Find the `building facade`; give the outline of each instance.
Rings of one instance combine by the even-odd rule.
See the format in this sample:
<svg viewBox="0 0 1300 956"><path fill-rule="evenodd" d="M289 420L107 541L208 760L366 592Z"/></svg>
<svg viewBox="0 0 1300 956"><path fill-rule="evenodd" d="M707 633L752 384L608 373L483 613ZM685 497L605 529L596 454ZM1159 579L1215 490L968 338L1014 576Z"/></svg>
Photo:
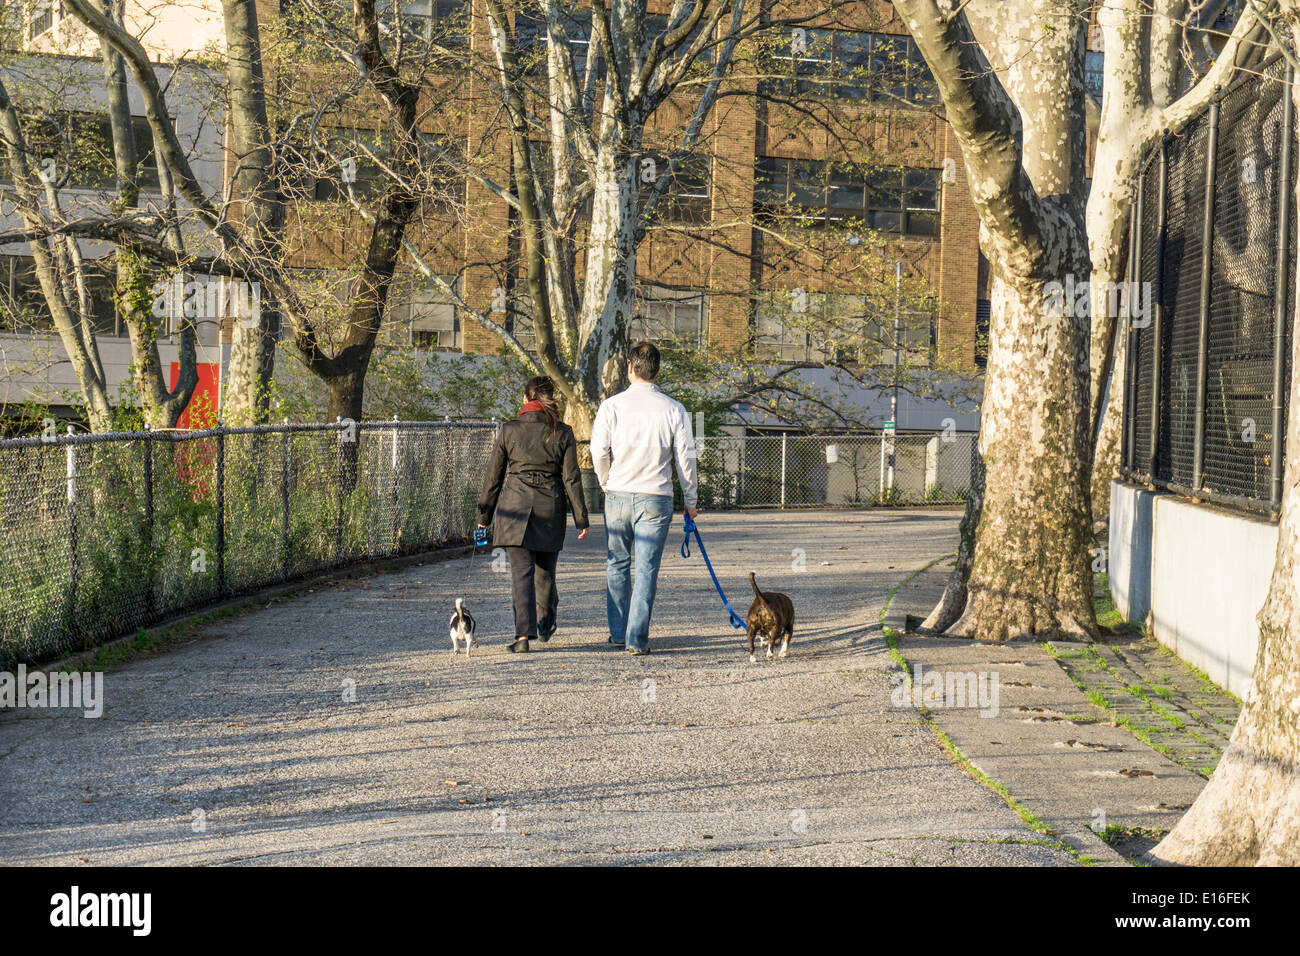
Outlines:
<svg viewBox="0 0 1300 956"><path fill-rule="evenodd" d="M881 344L859 360L887 366L898 347L912 365L977 377L981 366L980 321L987 321L987 265L978 251L978 224L958 143L945 120L934 83L891 3L862 0L782 32L751 61L759 66L753 94L722 99L708 120L706 153L677 174L661 229L652 229L638 250L637 309L632 335L691 342L815 369L828 355L807 322L790 322L791 309L835 311L876 327ZM474 306L487 302L505 285L513 302L521 297L515 221L508 206L471 177L450 181L445 216L426 209L409 232L414 248ZM367 223L346 208L338 169L324 165L287 186L286 248L289 264L334 304L348 300L351 272L369 237ZM418 351L492 353L501 342L415 270L398 269L380 345ZM294 0L266 0L260 7L271 106L281 117L309 104L341 79L336 68L304 66L293 57L293 38L303 7ZM159 62L223 53L220 7L211 0L157 6L127 3L127 24ZM494 111L463 106L426 122L426 130L468 151L507 182L509 146ZM483 53L490 43L483 0L419 0L401 5L401 30L428 37L451 24L468 50ZM82 54L93 64L98 43L53 0L25 25L28 50ZM682 105L670 100L648 126L641 163L655 166L660 136L669 139L683 121ZM904 280L930 290L920 306L912 305L895 343L893 315L901 307L888 293L895 262ZM880 247L883 281L867 283L863 238L844 232L843 223L861 222ZM521 11L512 19L518 49L546 51L541 22ZM355 107L337 122L355 138L383 145L373 117ZM223 128L203 145L228 179L236 163ZM381 177L363 150L345 173L358 193ZM590 22L576 12L568 26L571 48L580 58L591 41ZM946 405L918 402L906 427L937 427ZM798 218L800 238L794 251L770 226L775 215ZM527 304L501 318L528 345ZM100 334L109 344L120 331L106 317ZM469 102L486 102L469 81ZM229 345L229 318L217 338ZM9 265L20 272L19 251Z"/></svg>

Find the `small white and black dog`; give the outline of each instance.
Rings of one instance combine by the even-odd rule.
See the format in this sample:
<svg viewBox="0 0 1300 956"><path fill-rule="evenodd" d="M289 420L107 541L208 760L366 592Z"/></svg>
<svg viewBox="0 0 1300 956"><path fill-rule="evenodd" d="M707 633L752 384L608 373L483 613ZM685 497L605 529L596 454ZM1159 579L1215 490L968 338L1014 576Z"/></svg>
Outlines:
<svg viewBox="0 0 1300 956"><path fill-rule="evenodd" d="M478 646L475 637L476 622L471 614L464 606L462 598L456 598L455 603L455 611L451 617L450 624L450 635L453 645L453 654L458 653L460 640L464 639L466 656L470 656L471 648Z"/></svg>

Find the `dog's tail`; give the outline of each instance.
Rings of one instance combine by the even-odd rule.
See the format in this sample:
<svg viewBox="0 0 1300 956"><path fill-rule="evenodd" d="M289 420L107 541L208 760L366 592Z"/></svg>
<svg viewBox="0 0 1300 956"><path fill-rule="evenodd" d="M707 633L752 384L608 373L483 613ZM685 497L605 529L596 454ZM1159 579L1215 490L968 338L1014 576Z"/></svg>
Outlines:
<svg viewBox="0 0 1300 956"><path fill-rule="evenodd" d="M458 615L462 614L463 610L462 606L463 604L463 599L458 596L455 600L455 608Z"/></svg>
<svg viewBox="0 0 1300 956"><path fill-rule="evenodd" d="M766 604L764 596L758 588L756 582L755 574L751 571L749 575L749 580L753 589L754 593L759 600Z"/></svg>

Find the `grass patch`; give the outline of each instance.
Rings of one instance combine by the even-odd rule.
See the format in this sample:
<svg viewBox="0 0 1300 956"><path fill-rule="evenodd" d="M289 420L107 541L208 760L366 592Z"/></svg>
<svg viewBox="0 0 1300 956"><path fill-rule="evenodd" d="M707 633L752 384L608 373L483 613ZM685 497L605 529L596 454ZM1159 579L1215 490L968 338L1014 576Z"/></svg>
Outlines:
<svg viewBox="0 0 1300 956"><path fill-rule="evenodd" d="M1129 633L1145 636L1145 630L1140 623L1126 621L1113 603L1107 573L1096 573L1094 577L1094 588L1093 601L1096 618L1099 626L1114 633Z"/></svg>
<svg viewBox="0 0 1300 956"><path fill-rule="evenodd" d="M216 622L253 610L265 607L268 602L258 602L217 609L192 616L170 628L147 630L141 627L133 638L122 640L100 648L92 654L72 664L64 665L63 670L69 672L80 670L101 671L120 666L192 636L199 630Z"/></svg>

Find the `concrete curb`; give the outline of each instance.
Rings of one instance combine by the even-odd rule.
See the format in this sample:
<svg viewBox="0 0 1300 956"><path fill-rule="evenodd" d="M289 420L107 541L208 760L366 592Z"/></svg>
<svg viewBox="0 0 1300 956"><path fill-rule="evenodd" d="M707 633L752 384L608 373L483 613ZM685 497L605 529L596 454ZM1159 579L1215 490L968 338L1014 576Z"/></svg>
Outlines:
<svg viewBox="0 0 1300 956"><path fill-rule="evenodd" d="M1013 799L1045 824L1079 855L1102 865L1123 865L1128 862L1095 832L1109 825L1170 829L1205 784L1205 779L1154 752L1092 705L1051 655L1036 643L1024 640L1003 645L978 644L965 640L902 633L905 614L927 615L941 595L946 580L947 562L940 562L918 573L899 588L887 619L901 635L899 648L913 674L922 678L913 693L935 725L979 771L1003 786ZM977 687L989 687L996 696L996 706L982 708L965 699L963 689L971 686L972 674Z"/></svg>

